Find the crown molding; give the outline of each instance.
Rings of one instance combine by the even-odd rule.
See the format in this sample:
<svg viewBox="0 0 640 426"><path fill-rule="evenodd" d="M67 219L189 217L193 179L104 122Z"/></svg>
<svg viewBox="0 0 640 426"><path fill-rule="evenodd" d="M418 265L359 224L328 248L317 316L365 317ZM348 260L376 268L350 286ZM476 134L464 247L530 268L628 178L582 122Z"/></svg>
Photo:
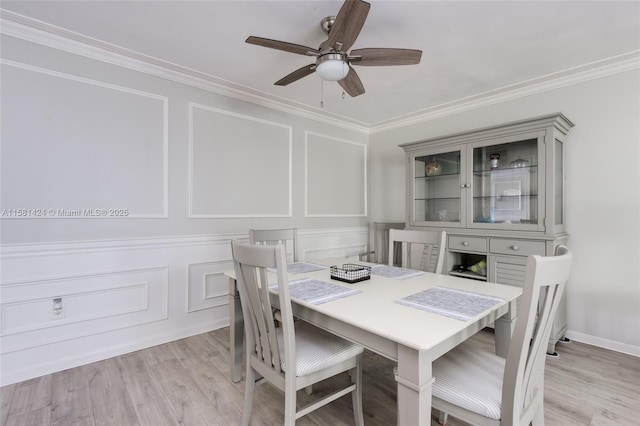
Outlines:
<svg viewBox="0 0 640 426"><path fill-rule="evenodd" d="M152 57L46 23L1 9L0 10L0 33L13 37L125 68L205 90L272 109L281 111L361 133L368 133L368 124L359 121L346 119L341 116L327 112L319 112L314 108L241 85L204 73Z"/></svg>
<svg viewBox="0 0 640 426"><path fill-rule="evenodd" d="M640 50L624 54L525 81L451 102L435 106L412 114L399 117L375 124L370 126L370 135L381 132L424 122L446 116L528 96L616 74L633 70L640 69Z"/></svg>
<svg viewBox="0 0 640 426"><path fill-rule="evenodd" d="M347 119L341 116L314 108L184 67L95 39L40 21L7 11L0 8L0 33L27 41L152 75L272 109L292 114L364 134L374 134L407 126L556 89L640 68L640 50L635 51L528 80L433 107L373 124Z"/></svg>

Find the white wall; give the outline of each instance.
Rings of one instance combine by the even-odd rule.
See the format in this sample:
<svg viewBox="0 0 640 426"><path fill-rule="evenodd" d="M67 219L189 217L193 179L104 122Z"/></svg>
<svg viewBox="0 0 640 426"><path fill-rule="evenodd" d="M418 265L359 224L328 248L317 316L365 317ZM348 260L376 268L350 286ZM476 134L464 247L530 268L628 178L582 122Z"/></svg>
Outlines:
<svg viewBox="0 0 640 426"><path fill-rule="evenodd" d="M397 144L431 138L558 112L563 113L576 124L569 134L566 146L566 219L570 245L575 257L571 280L567 288L568 314L568 337L605 347L640 355L640 167L640 72L636 69L454 114L395 129L374 133L370 141L370 186L377 189L371 195L370 214L373 221L405 221L405 193L397 188L404 188L404 152Z"/></svg>
<svg viewBox="0 0 640 426"><path fill-rule="evenodd" d="M2 196L3 208L75 209L80 208L128 208L135 219L84 220L37 218L3 222L2 243L16 243L245 232L251 227L295 226L305 228L366 225L363 209L352 209L339 217L332 217L332 211L312 216L305 216L306 202L335 206L335 200L328 188L315 186L311 193L306 192L306 161L314 162L314 157L305 157L309 131L319 140L327 140L327 155L342 153L341 146L366 152L368 134L365 129L320 121L248 102L10 37L2 36ZM361 202L365 185L365 156L360 156L358 183L348 195ZM273 196L269 197L269 181L274 183Z"/></svg>
<svg viewBox="0 0 640 426"><path fill-rule="evenodd" d="M0 384L7 384L228 325L227 295L228 283L223 271L231 269L230 239L245 239L250 228L299 227L299 250L303 259L354 254L365 251L367 238L367 171L368 131L359 127L258 104L208 90L207 80L184 84L155 68L120 57L121 67L94 58L110 55L66 41L60 47L85 52L81 55L3 35L1 71L1 197L0 364ZM331 176L350 180L336 196ZM328 161L331 157L350 158L349 164ZM60 297L62 310L54 313L54 302ZM105 209L113 216L96 217Z"/></svg>

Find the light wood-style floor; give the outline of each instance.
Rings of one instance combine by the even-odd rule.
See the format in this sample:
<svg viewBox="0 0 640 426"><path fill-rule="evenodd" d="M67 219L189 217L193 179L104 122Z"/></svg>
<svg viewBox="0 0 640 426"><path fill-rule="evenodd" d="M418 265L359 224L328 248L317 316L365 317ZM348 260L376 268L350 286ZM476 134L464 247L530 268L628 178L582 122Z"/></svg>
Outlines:
<svg viewBox="0 0 640 426"><path fill-rule="evenodd" d="M245 383L233 384L229 378L228 328L218 330L0 388L1 400L0 424L8 426L23 425L33 426L110 425L120 426L235 425L240 423ZM640 420L640 359L635 357L574 342L558 345L559 358L546 360L545 417L547 426L594 425L638 425ZM392 373L394 363L367 351L365 355L363 394L366 425L393 426L396 421L396 388ZM266 383L256 389L252 425L282 425L283 395ZM336 426L353 424L351 398L347 396L301 419L297 425L327 425ZM332 385L349 379L345 375L315 386L311 397L299 391L299 401L304 403L315 396L331 391ZM472 338L474 342L488 350L493 349L493 334L489 331L482 331ZM449 424L455 426L464 424L450 417ZM432 424L436 426L435 411Z"/></svg>

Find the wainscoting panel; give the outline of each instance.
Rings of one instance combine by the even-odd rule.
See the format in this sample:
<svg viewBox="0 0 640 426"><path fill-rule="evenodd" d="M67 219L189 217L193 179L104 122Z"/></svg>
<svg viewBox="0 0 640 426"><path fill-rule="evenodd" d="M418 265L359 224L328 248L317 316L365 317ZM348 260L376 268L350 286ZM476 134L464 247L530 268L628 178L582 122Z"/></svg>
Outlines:
<svg viewBox="0 0 640 426"><path fill-rule="evenodd" d="M61 339L67 339L167 318L168 267L147 270L116 272L108 274L64 278L56 280L16 283L2 286L2 301L0 305L2 320L0 332L3 338L2 353L14 350L7 338L8 335L31 332L28 344L37 345Z"/></svg>
<svg viewBox="0 0 640 426"><path fill-rule="evenodd" d="M233 262L229 261L221 261L189 265L188 288L188 301L187 312L210 308L227 304L227 300L229 285L229 280L223 273L233 269Z"/></svg>
<svg viewBox="0 0 640 426"><path fill-rule="evenodd" d="M223 272L233 269L230 240L249 240L246 234L235 234L149 238L122 240L41 244L3 245L0 257L2 271L0 313L1 319L0 386L13 383L227 326L228 322L228 281ZM322 257L353 256L365 250L368 232L366 227L298 231L301 260L310 260Z"/></svg>

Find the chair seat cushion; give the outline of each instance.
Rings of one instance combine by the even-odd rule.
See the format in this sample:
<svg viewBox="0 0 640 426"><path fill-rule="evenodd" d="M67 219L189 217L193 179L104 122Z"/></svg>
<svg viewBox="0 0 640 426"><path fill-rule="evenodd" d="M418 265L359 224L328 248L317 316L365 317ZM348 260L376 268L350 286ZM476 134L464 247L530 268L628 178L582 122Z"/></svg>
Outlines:
<svg viewBox="0 0 640 426"><path fill-rule="evenodd" d="M363 347L332 334L303 321L295 321L296 356L297 360L296 367L296 377L305 376L328 367L355 357L364 351ZM284 342L282 334L282 328L277 328L277 336L280 353L284 353ZM281 359L282 369L285 367L284 356Z"/></svg>
<svg viewBox="0 0 640 426"><path fill-rule="evenodd" d="M505 359L471 344L462 344L435 361L433 365L433 375L435 379L432 390L433 396L465 409L489 418L499 420L501 417L502 387L505 364Z"/></svg>

